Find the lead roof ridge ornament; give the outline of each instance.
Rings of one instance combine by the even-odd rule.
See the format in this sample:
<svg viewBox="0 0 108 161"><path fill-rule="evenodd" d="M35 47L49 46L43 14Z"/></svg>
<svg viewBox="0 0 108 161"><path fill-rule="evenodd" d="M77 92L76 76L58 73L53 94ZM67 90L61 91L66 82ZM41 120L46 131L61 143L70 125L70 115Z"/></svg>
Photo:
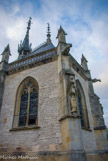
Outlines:
<svg viewBox="0 0 108 161"><path fill-rule="evenodd" d="M31 22L32 18L30 17L28 22L26 23L28 23L26 35L30 36L29 35L29 33L30 27L32 23Z"/></svg>
<svg viewBox="0 0 108 161"><path fill-rule="evenodd" d="M50 29L50 25L51 24L47 23L48 27L47 25L47 42L48 44L51 43L51 38L50 40L51 34Z"/></svg>

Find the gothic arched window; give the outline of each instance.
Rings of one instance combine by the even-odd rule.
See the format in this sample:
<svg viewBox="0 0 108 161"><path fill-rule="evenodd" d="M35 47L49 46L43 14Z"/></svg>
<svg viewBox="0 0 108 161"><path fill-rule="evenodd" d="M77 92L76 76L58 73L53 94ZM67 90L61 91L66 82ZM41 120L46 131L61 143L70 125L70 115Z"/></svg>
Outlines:
<svg viewBox="0 0 108 161"><path fill-rule="evenodd" d="M81 127L84 128L89 128L89 124L88 115L86 103L84 92L80 82L78 80L76 81L77 95L77 100L78 108L81 119Z"/></svg>
<svg viewBox="0 0 108 161"><path fill-rule="evenodd" d="M84 119L83 107L81 95L78 89L77 93L78 105L79 111L81 118L81 126L84 127L85 126Z"/></svg>
<svg viewBox="0 0 108 161"><path fill-rule="evenodd" d="M25 127L32 125L37 125L37 120L38 104L38 90L39 92L38 84L35 79L31 78L32 77L27 77L26 79L22 81L22 82L18 88L16 97L15 110L13 124L13 128L19 127L23 127L27 126Z"/></svg>

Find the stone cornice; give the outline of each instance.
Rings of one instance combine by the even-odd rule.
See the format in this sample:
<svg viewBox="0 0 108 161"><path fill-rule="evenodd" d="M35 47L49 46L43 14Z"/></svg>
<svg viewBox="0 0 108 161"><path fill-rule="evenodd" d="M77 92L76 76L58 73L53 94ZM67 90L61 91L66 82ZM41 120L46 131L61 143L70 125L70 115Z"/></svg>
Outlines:
<svg viewBox="0 0 108 161"><path fill-rule="evenodd" d="M38 54L37 54L21 59L20 59L9 64L8 73L8 74L12 74L26 69L31 68L35 66L43 65L44 64L57 60L58 55L57 57L57 55L56 48L53 48L53 49L45 51L46 52L42 52Z"/></svg>

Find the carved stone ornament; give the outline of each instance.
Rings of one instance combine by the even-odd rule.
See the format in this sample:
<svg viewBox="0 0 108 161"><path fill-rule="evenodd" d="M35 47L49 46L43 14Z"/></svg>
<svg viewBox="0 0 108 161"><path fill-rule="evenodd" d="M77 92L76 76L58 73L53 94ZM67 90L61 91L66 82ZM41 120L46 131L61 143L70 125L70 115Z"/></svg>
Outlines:
<svg viewBox="0 0 108 161"><path fill-rule="evenodd" d="M72 113L77 112L77 106L76 99L75 95L76 97L75 83L75 79L73 75L72 74L69 78L68 88L67 93L68 91L68 95L69 99L68 97L69 103L71 110Z"/></svg>
<svg viewBox="0 0 108 161"><path fill-rule="evenodd" d="M65 46L63 45L61 53L64 55L69 55L70 47L72 47L72 44L65 44Z"/></svg>
<svg viewBox="0 0 108 161"><path fill-rule="evenodd" d="M65 106L67 109L64 111L67 111L68 114L76 115L77 113L77 106L76 97L76 93L75 78L75 74L69 69L65 70L62 70L59 74L60 78L60 82L62 85L63 92L62 90L62 92L64 96L62 97L66 99L67 100L63 102L66 103Z"/></svg>

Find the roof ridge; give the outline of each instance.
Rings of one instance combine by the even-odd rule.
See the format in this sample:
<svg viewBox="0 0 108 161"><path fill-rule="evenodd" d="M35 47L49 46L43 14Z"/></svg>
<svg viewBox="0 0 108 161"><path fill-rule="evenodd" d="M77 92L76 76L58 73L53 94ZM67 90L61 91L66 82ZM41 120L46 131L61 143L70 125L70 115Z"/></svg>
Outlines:
<svg viewBox="0 0 108 161"><path fill-rule="evenodd" d="M47 43L46 41L42 43L33 49L32 52L34 52L34 51L39 49L41 47Z"/></svg>

